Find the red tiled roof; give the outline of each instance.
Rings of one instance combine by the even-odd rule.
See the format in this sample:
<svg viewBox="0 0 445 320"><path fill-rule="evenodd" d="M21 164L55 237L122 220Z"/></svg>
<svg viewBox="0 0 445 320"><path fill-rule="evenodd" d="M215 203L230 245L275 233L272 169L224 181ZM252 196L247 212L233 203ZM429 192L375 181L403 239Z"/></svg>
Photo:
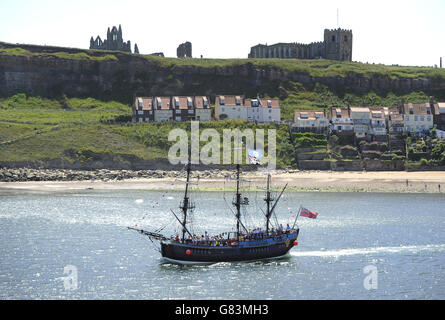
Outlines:
<svg viewBox="0 0 445 320"><path fill-rule="evenodd" d="M154 102L155 109L159 109L159 107L158 103L161 102L161 107L160 109L165 110L171 109L170 102L170 97L155 97Z"/></svg>
<svg viewBox="0 0 445 320"><path fill-rule="evenodd" d="M244 96L230 96L218 95L216 99L216 105L237 105L236 102L237 99L239 99L240 104L238 105L244 105ZM224 99L225 104L221 104L219 100Z"/></svg>
<svg viewBox="0 0 445 320"><path fill-rule="evenodd" d="M176 96L172 98L172 108L177 109L193 109L193 99L192 97L180 96Z"/></svg>
<svg viewBox="0 0 445 320"><path fill-rule="evenodd" d="M199 109L210 108L210 103L208 97L204 96L195 96L195 108ZM204 107L204 102L207 102L207 105L205 106Z"/></svg>
<svg viewBox="0 0 445 320"><path fill-rule="evenodd" d="M142 104L142 110L152 110L153 106L152 104L153 98L151 97L137 97L136 102L137 100L137 108L139 108L140 104L141 102Z"/></svg>
<svg viewBox="0 0 445 320"><path fill-rule="evenodd" d="M412 110L412 114L419 115L426 115L428 114L427 110L429 109L431 114L433 113L433 109L432 111L429 103L419 103L415 104L411 103L405 103L404 106L404 114L408 115L411 114L411 110Z"/></svg>
<svg viewBox="0 0 445 320"><path fill-rule="evenodd" d="M298 110L295 112L296 118L296 119L301 120L311 120L322 119L326 118L326 113L325 111L311 110ZM321 115L318 117L316 117L316 115ZM303 118L302 116L303 114Z"/></svg>
<svg viewBox="0 0 445 320"><path fill-rule="evenodd" d="M330 115L332 119L339 118L350 118L350 116L348 108L332 108L330 111ZM341 113L340 114L340 117L337 117L337 112Z"/></svg>

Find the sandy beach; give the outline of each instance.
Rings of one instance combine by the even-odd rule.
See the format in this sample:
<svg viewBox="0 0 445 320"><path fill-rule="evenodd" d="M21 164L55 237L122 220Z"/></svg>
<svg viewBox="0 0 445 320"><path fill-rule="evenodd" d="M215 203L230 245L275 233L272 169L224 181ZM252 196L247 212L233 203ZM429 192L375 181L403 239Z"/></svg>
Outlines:
<svg viewBox="0 0 445 320"><path fill-rule="evenodd" d="M287 172L278 172L273 174L272 182L274 187L282 187L288 182L288 190L336 192L400 192L445 193L445 172L441 171L415 172L334 172L321 171ZM184 184L180 182L184 178L163 177L165 178L137 178L114 181L91 180L87 181L39 181L17 182L0 182L0 193L17 192L17 191L52 192L84 190L155 190L184 189ZM235 182L221 177L215 178L200 178L197 187L202 190L220 190L233 188ZM266 174L262 172L252 172L244 174L242 178L247 180L243 185L250 188L265 187Z"/></svg>

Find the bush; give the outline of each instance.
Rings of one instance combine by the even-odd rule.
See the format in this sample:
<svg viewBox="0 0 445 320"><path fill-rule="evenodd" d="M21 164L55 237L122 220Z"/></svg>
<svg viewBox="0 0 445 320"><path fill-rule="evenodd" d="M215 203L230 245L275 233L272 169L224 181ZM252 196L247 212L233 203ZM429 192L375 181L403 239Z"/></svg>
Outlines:
<svg viewBox="0 0 445 320"><path fill-rule="evenodd" d="M358 152L357 148L356 148L352 146L346 145L348 146L344 146L340 147L340 152L343 158L354 158L354 159L358 157Z"/></svg>
<svg viewBox="0 0 445 320"><path fill-rule="evenodd" d="M385 152L388 150L388 146L387 143L380 143L376 141L373 141L375 142L360 144L363 150L372 150L376 151Z"/></svg>
<svg viewBox="0 0 445 320"><path fill-rule="evenodd" d="M363 153L362 153L364 158L373 159L379 159L381 157L382 153L378 151L372 150L365 150L367 151L363 151Z"/></svg>

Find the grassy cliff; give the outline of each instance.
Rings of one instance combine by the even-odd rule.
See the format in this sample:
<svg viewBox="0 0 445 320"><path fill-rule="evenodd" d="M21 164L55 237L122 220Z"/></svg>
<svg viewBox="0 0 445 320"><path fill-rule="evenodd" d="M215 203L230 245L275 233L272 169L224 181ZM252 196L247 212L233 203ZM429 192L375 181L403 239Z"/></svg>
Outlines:
<svg viewBox="0 0 445 320"><path fill-rule="evenodd" d="M433 94L437 100L445 101L445 69L418 67L393 66L320 60L272 59L181 59L131 54L121 52L0 43L0 163L15 163L19 165L44 165L53 160L56 166L94 163L105 166L116 161L124 163L151 161L161 163L156 159L166 159L170 144L166 141L169 130L176 127L187 129L190 124L135 124L127 123L132 114L130 105L134 95L208 95L213 99L216 94L243 94L247 97L255 97L258 92L265 97L277 97L281 99L282 119L292 120L295 109L326 109L332 106L358 105L379 106L394 106L403 98L408 102L425 102ZM278 132L278 163L283 166L294 165L292 146L285 125L273 126ZM220 132L225 128L241 127L267 128L271 126L249 124L245 122L226 121L202 125L202 129L209 126Z"/></svg>
<svg viewBox="0 0 445 320"><path fill-rule="evenodd" d="M0 164L43 166L52 161L58 166L88 168L89 166L106 167L115 162L131 169L133 161L156 167L156 162L168 166L167 154L173 142L168 142L168 133L175 128L182 128L190 133L190 123L131 123L131 107L117 102L105 102L94 99L66 98L60 101L37 97L28 97L24 94L18 94L6 99L0 99ZM262 125L240 121L221 121L219 122L200 122L200 129L213 128L220 132L222 149L222 130L227 129L265 129L265 142L267 143L267 129L277 129L277 161L280 166L288 167L293 164L293 153L286 125Z"/></svg>

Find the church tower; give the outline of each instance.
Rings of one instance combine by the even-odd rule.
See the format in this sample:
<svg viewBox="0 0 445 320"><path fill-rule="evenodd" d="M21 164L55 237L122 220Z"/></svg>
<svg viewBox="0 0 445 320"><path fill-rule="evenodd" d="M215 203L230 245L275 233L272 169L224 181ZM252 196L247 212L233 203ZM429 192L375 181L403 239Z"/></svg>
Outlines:
<svg viewBox="0 0 445 320"><path fill-rule="evenodd" d="M353 38L351 30L345 30L340 28L331 30L325 28L324 35L325 54L324 58L330 60L348 61L352 61L352 44Z"/></svg>

